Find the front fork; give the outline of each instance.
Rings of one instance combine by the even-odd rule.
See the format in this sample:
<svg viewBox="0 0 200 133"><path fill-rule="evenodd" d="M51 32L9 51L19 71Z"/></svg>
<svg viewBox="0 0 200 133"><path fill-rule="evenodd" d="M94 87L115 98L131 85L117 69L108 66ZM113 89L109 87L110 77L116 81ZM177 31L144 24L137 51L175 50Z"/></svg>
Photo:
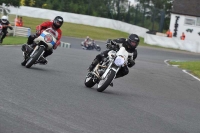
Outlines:
<svg viewBox="0 0 200 133"><path fill-rule="evenodd" d="M38 51L39 46L38 45L36 46L35 47L33 51L30 56L31 58L33 56L36 51L37 49ZM42 55L43 55L45 51L44 50L40 56L39 55L38 61L39 59ZM44 47L46 46L41 46L40 44L40 47Z"/></svg>
<svg viewBox="0 0 200 133"><path fill-rule="evenodd" d="M106 76L111 69L113 70L117 73L120 68L121 67L118 67L116 66L112 63L111 62L108 66L108 67L107 66L103 66L98 64L97 65L94 69L94 73L97 78L101 80L104 79L105 79ZM106 70L101 77L101 75L100 75L98 71L100 66L101 67L107 68ZM112 66L113 64L114 66Z"/></svg>
<svg viewBox="0 0 200 133"><path fill-rule="evenodd" d="M120 68L120 67L115 68L115 67L110 66L109 68L108 66L108 70L107 68L105 72L101 77L101 79L105 79L105 77L106 77L108 73L111 69L115 71L116 73L114 78L115 78L117 73Z"/></svg>
<svg viewBox="0 0 200 133"><path fill-rule="evenodd" d="M35 52L38 48L39 46L38 45L36 46L35 47L33 51L30 56L31 58L33 56Z"/></svg>

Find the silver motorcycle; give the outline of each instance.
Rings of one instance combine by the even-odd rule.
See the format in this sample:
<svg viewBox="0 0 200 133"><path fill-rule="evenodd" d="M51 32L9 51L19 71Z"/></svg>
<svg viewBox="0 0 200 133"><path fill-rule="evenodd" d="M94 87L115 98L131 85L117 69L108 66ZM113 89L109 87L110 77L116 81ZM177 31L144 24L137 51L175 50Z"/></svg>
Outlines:
<svg viewBox="0 0 200 133"><path fill-rule="evenodd" d="M116 75L120 68L127 64L128 56L128 52L126 51L124 47L121 47L118 52L112 50L108 52L108 57L104 59L104 60L97 64L93 71L87 73L85 80L85 86L89 88L93 87L96 83L97 85L97 90L98 92L102 92L112 83L116 76Z"/></svg>
<svg viewBox="0 0 200 133"><path fill-rule="evenodd" d="M51 33L51 29L47 29L43 31L38 37L34 39L34 45L36 45L33 50L28 44L25 49L26 50L21 50L23 51L23 55L25 59L25 60L24 64L21 65L23 65L27 68L29 68L34 64L40 63L40 59L43 58L44 58L43 55L46 49L47 50L52 49L54 45L55 45L57 40L53 33L52 31Z"/></svg>

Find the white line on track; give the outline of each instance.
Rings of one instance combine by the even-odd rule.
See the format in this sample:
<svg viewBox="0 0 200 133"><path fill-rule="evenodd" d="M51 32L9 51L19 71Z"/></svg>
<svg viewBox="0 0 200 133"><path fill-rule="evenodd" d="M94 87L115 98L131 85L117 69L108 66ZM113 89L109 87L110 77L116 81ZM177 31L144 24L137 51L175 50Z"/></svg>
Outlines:
<svg viewBox="0 0 200 133"><path fill-rule="evenodd" d="M197 80L200 81L200 79L197 77L193 75L186 70L182 70L183 72L191 76ZM166 65L167 64L169 66L178 67L178 65L170 65L168 62L171 60L166 60L164 61Z"/></svg>

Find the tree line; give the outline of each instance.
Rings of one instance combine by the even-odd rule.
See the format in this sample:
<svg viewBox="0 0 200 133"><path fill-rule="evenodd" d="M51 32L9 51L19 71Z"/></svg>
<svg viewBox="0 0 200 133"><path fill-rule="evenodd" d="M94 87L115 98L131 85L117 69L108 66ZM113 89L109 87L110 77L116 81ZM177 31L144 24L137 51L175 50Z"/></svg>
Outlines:
<svg viewBox="0 0 200 133"><path fill-rule="evenodd" d="M134 0L137 1L137 5L131 5L131 3L127 0L0 0L1 3L4 3L8 5L19 6L28 6L47 9L55 10L65 12L88 15L113 19L136 25L153 30L159 31L166 30L169 28L170 18L170 12L172 8L172 4L173 0Z"/></svg>

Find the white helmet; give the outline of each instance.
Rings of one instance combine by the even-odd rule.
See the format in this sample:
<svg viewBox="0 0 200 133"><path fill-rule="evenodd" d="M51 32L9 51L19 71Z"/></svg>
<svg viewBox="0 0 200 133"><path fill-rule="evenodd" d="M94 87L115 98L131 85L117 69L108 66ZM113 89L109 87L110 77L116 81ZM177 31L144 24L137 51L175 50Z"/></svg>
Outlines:
<svg viewBox="0 0 200 133"><path fill-rule="evenodd" d="M6 23L8 20L7 16L2 16L1 19L2 23Z"/></svg>

